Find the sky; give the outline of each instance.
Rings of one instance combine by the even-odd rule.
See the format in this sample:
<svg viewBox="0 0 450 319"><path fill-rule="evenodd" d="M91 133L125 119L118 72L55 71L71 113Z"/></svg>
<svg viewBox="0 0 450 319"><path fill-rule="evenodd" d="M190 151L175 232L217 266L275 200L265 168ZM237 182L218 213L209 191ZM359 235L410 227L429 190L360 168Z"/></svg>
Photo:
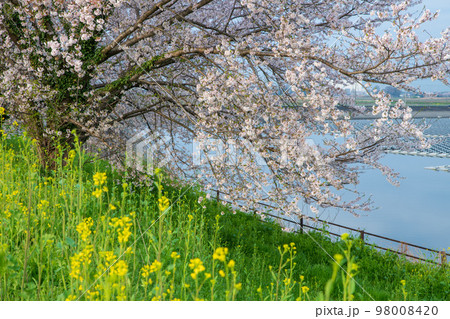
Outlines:
<svg viewBox="0 0 450 319"><path fill-rule="evenodd" d="M427 39L431 35L435 37L439 37L441 31L450 26L450 0L423 0L422 4L415 7L417 10L425 6L433 12L438 10L440 11L439 16L437 19L424 25L422 31L418 32L419 37L423 40ZM450 87L446 86L438 81L424 80L414 82L424 91L430 92L445 91L450 91Z"/></svg>
<svg viewBox="0 0 450 319"><path fill-rule="evenodd" d="M422 10L424 6L432 12L440 11L437 19L423 24L421 29L416 31L421 41L425 41L431 37L441 37L440 33L448 27L450 26L450 0L422 0L421 4L417 5L410 9L412 15L417 16ZM412 85L419 88L425 92L450 92L450 86L445 85L439 81L433 81L429 78L424 80L419 80L412 83ZM362 87L357 86L356 90L364 91ZM355 88L353 86L349 86L350 90ZM380 29L379 31L381 35L382 29ZM383 87L383 84L378 86Z"/></svg>
<svg viewBox="0 0 450 319"><path fill-rule="evenodd" d="M444 29L450 25L450 1L446 0L424 0L422 5L426 5L425 6L432 11L440 10L438 19L429 23L425 25L424 29L426 29L431 35L435 36L439 36L440 32ZM419 8L419 6L416 7Z"/></svg>

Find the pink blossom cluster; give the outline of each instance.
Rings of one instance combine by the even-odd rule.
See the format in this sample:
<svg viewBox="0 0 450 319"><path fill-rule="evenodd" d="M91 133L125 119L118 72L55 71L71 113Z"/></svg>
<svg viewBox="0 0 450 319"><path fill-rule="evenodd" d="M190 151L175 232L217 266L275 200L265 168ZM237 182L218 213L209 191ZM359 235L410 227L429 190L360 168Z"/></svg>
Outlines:
<svg viewBox="0 0 450 319"><path fill-rule="evenodd" d="M277 203L288 214L303 214L300 203L306 203L309 211L316 212L319 207L335 206L353 212L370 207L355 188L362 167L378 168L394 183L397 174L378 162L384 151L391 148L408 149L428 145L421 128L412 121L411 110L402 100L393 105L389 95L374 90L373 85L384 84L411 91L411 83L417 79L430 78L448 83L449 51L449 29L443 31L442 36L421 41L417 33L424 24L438 16L426 9L413 16L408 9L419 1L379 0L368 1L360 0L149 0L88 0L48 1L12 0L0 2L0 104L7 104L16 117L29 127L33 136L40 140L58 135L70 137L72 129L97 146L102 145L111 153L123 149L126 139L143 128L169 133L173 141L163 147L173 150L174 158L169 169L177 178L188 178L224 192L227 199L260 209L256 202ZM373 99L372 113L379 117L362 131L354 128L349 111L339 108L340 101L347 101L344 88L356 84L361 85ZM194 166L189 148L183 146L195 139L219 139L240 153L230 166L229 153L223 152L212 160L207 153L203 161ZM353 200L342 200L344 188L354 194ZM307 141L316 136L324 142L313 146ZM365 112L363 108L350 105L351 112Z"/></svg>

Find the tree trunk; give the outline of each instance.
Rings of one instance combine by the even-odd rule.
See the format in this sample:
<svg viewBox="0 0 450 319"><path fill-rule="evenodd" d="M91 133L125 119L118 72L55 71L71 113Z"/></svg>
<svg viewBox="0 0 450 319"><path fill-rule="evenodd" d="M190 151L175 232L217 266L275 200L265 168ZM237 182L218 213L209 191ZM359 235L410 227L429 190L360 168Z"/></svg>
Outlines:
<svg viewBox="0 0 450 319"><path fill-rule="evenodd" d="M76 126L61 119L57 119L51 123L44 124L40 115L35 113L34 115L28 116L25 121L25 128L29 137L36 141L36 145L42 168L52 170L56 169L59 157L61 156L64 166L69 151L75 147L75 135L71 133L70 134L66 133L74 131L81 143L85 142L88 138L88 136ZM53 133L48 134L48 130Z"/></svg>

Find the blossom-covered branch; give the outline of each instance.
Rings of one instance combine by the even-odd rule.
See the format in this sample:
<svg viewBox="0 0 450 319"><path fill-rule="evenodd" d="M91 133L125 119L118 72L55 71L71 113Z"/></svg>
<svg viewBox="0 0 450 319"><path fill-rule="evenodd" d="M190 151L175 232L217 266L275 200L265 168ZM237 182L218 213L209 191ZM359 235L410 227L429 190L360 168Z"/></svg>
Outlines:
<svg viewBox="0 0 450 319"><path fill-rule="evenodd" d="M298 202L305 202L313 212L319 207L334 206L353 212L370 207L351 185L357 185L360 167L377 167L393 181L397 174L378 163L385 149L394 147L404 149L428 145L420 128L412 122L411 109L400 99L394 106L389 95L374 90L371 83L381 83L412 90L411 83L417 79L430 78L447 83L449 62L449 30L444 30L441 37L421 41L416 32L425 23L436 18L436 14L424 9L414 16L407 11L420 1L378 0L163 0L158 1L86 0L13 0L0 2L0 104L27 129L30 135L37 140L44 165L48 164L56 151L55 140L72 143L74 129L82 141L97 141L112 150L123 150L125 140L143 127L170 136L171 142L164 146L175 155L168 168L176 176L201 176L207 187L218 188L233 200L239 200L254 206L256 202L269 199L282 205L284 210L302 215ZM337 106L345 99L344 87L360 83L374 99L372 113L380 116L362 131L353 126L349 112ZM204 141L213 139L228 151L210 157L206 147L201 161L194 161L188 149L182 147L194 139ZM344 188L356 193L355 198L347 201L341 198ZM322 144L311 145L310 138L321 137ZM354 105L351 112L363 111Z"/></svg>

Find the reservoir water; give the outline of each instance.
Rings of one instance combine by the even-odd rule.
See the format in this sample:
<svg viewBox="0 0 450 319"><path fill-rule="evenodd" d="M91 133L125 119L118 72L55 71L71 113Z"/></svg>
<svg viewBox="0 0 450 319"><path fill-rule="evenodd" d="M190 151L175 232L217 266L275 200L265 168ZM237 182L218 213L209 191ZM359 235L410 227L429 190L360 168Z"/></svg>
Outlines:
<svg viewBox="0 0 450 319"><path fill-rule="evenodd" d="M441 251L445 250L450 253L450 172L430 170L424 168L450 165L450 118L429 118L425 119L416 119L419 123L424 121L431 126L424 133L428 135L441 137L440 142L426 152L430 154L405 155L393 154L387 154L382 158L382 163L392 168L401 175L400 186L392 186L378 170L366 170L361 174L360 183L357 187L361 192L371 196L375 209L369 212L362 212L358 218L347 212L332 208L320 209L317 216L302 209L306 214L324 220L404 242L414 244ZM366 236L366 241L396 250L400 249L400 244L376 239ZM354 120L355 126L360 129L364 126L370 124L372 120ZM341 234L348 230L330 227L329 231ZM306 221L309 225L322 228L322 224ZM282 225L292 227L294 224L282 222ZM410 248L410 252L416 255L421 255L416 253ZM188 149L192 150L192 146L188 145ZM319 140L313 142L321 144ZM439 158L441 154L445 158Z"/></svg>
<svg viewBox="0 0 450 319"><path fill-rule="evenodd" d="M425 169L425 167L432 167L450 165L450 158L442 158L426 156L417 156L390 154L386 154L381 162L392 168L404 178L400 180L400 186L392 186L378 170L368 170L362 173L361 182L358 188L367 195L372 195L372 199L376 208L372 211L363 213L359 217L331 208L320 210L318 217L331 222L363 230L368 232L433 249L450 251L450 172ZM444 138L450 135L450 119L426 119L432 125L424 134L444 136L441 142L428 152L445 154L450 149L450 138ZM389 243L383 242L384 247L401 248ZM358 125L363 125L369 121L362 120ZM346 231L341 228L340 233Z"/></svg>

